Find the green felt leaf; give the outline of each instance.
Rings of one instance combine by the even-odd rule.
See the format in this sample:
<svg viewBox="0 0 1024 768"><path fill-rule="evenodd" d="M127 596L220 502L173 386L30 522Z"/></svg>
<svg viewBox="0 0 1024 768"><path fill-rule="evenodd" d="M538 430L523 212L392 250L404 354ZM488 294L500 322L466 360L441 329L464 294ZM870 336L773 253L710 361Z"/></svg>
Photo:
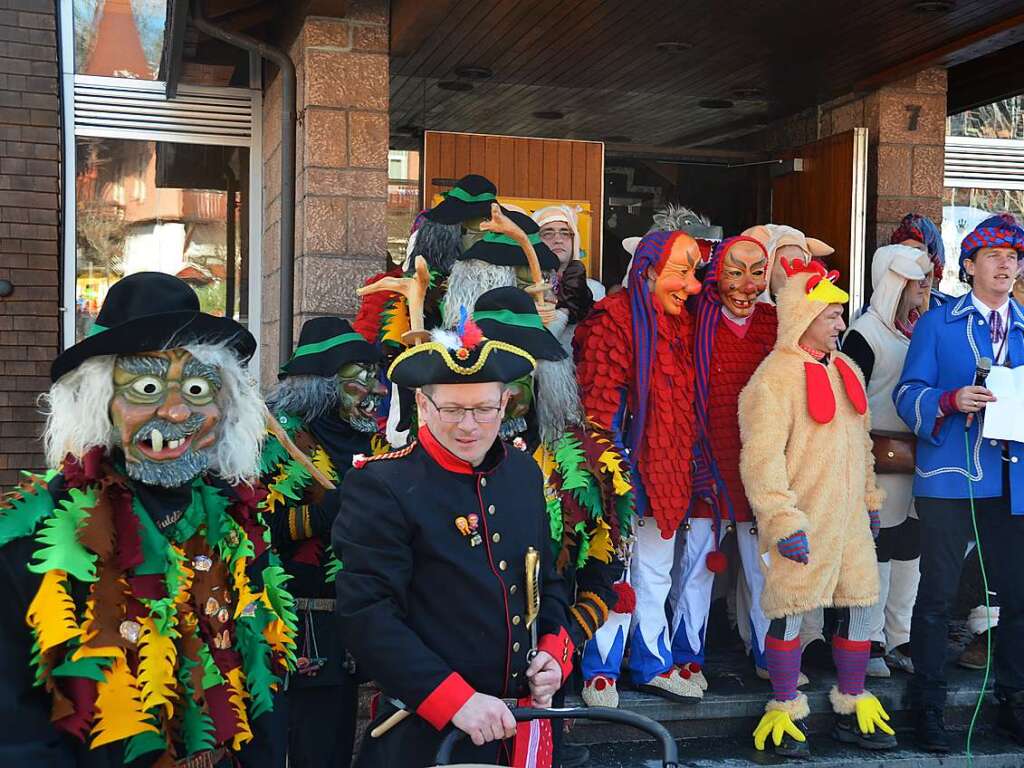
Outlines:
<svg viewBox="0 0 1024 768"><path fill-rule="evenodd" d="M588 484L588 477L585 464L585 452L581 444L570 432L566 432L557 442L554 453L556 461L563 479L562 487L566 490L573 490Z"/></svg>
<svg viewBox="0 0 1024 768"><path fill-rule="evenodd" d="M235 561L240 557L251 559L255 557L255 550L253 544L239 524L227 514L227 531L234 531L237 543L233 545L229 543L227 534L218 544L216 548L222 560L226 562L232 572Z"/></svg>
<svg viewBox="0 0 1024 768"><path fill-rule="evenodd" d="M563 521L561 503L558 495L554 494L546 497L546 508L549 521L552 541L556 542L560 547L563 536Z"/></svg>
<svg viewBox="0 0 1024 768"><path fill-rule="evenodd" d="M125 764L131 763L143 755L158 751L163 751L167 749L166 739L159 732L144 731L129 738L124 753L124 760ZM158 725L154 717L154 726Z"/></svg>
<svg viewBox="0 0 1024 768"><path fill-rule="evenodd" d="M632 492L624 496L617 497L616 502L616 513L618 516L621 535L624 538L632 534L633 522L635 515L635 500L634 493Z"/></svg>
<svg viewBox="0 0 1024 768"><path fill-rule="evenodd" d="M597 519L602 514L602 501L601 492L593 476L588 474L586 483L572 490L572 492L578 503L588 512L591 519Z"/></svg>
<svg viewBox="0 0 1024 768"><path fill-rule="evenodd" d="M263 629L273 618L265 609L257 611L256 615L249 617L242 617L236 623L236 646L242 657L242 667L245 674L245 686L251 697L250 714L255 718L273 709L273 697L272 686L281 680L272 672L270 664L272 649L262 634Z"/></svg>
<svg viewBox="0 0 1024 768"><path fill-rule="evenodd" d="M46 486L47 479L43 476L27 473L25 486L9 493L2 501L10 505L10 509L0 509L0 547L15 539L30 535L34 532L41 521L54 510L54 502ZM14 494L18 494L22 498L15 498Z"/></svg>
<svg viewBox="0 0 1024 768"><path fill-rule="evenodd" d="M177 677L183 689L181 700L182 723L181 732L187 754L191 754L215 748L214 724L212 720L194 700L194 691L191 680L191 670L196 667L198 663L181 654ZM204 645L202 649L206 651L209 656L209 650Z"/></svg>
<svg viewBox="0 0 1024 768"><path fill-rule="evenodd" d="M577 559L577 567L582 569L588 557L590 549L590 537L585 534L585 526L579 524L576 529L579 534L579 543Z"/></svg>
<svg viewBox="0 0 1024 768"><path fill-rule="evenodd" d="M294 631L297 625L297 616L294 609L294 599L285 587L286 583L291 577L281 566L275 564L263 569L262 578L267 596L277 617L283 620L288 627Z"/></svg>
<svg viewBox="0 0 1024 768"><path fill-rule="evenodd" d="M285 497L297 502L302 500L305 490L312 478L308 471L296 460L292 459L284 466L284 476L269 485L269 490L275 490Z"/></svg>
<svg viewBox="0 0 1024 768"><path fill-rule="evenodd" d="M193 495L192 506L201 510L201 516L207 527L206 537L210 546L214 547L221 542L232 528L233 522L227 512L230 501L219 489L200 480L193 485Z"/></svg>
<svg viewBox="0 0 1024 768"><path fill-rule="evenodd" d="M67 499L62 500L59 506L45 522L35 537L40 546L33 554L34 563L28 565L29 570L36 573L44 573L56 569L63 570L81 581L90 582L96 581L96 555L90 552L78 541L77 530L87 518L90 510L96 504L97 498L96 490L91 488L84 492L76 488L71 488Z"/></svg>
<svg viewBox="0 0 1024 768"><path fill-rule="evenodd" d="M83 658L76 661L70 659L71 653L69 652L67 660L52 671L54 677L79 677L101 682L105 679L105 672L114 661L113 657L106 658L90 657Z"/></svg>
<svg viewBox="0 0 1024 768"><path fill-rule="evenodd" d="M199 657L203 667L202 688L207 690L227 682L220 670L216 665L208 646L202 645L199 649Z"/></svg>
<svg viewBox="0 0 1024 768"><path fill-rule="evenodd" d="M343 563L334 555L333 551L328 550L328 561L325 567L325 583L333 583L338 575L344 568Z"/></svg>
<svg viewBox="0 0 1024 768"><path fill-rule="evenodd" d="M133 497L133 510L139 522L139 529L143 561L135 570L135 575L142 575L165 574L168 566L167 560L168 542L166 538L159 530L137 497Z"/></svg>
<svg viewBox="0 0 1024 768"><path fill-rule="evenodd" d="M33 687L40 687L45 684L46 674L36 632L32 629L34 640L30 652L30 665L34 672Z"/></svg>

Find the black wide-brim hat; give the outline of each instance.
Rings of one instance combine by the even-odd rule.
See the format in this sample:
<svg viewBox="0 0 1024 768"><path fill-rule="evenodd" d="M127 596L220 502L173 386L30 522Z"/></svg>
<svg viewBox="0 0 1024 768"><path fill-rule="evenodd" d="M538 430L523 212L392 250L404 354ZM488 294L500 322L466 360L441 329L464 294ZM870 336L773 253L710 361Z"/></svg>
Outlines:
<svg viewBox="0 0 1024 768"><path fill-rule="evenodd" d="M452 350L439 341L426 342L410 348L397 357L388 370L388 378L398 385L410 388L441 384L460 384L493 382L508 383L531 373L535 366L534 358L522 349L502 341L485 339L471 349L463 347Z"/></svg>
<svg viewBox="0 0 1024 768"><path fill-rule="evenodd" d="M524 267L528 265L527 257L521 246L512 238L503 234L488 231L475 243L460 256L459 260L477 259L498 266ZM523 230L534 247L542 271L557 269L560 263L556 254L541 240L539 227L530 216L515 211L506 211L506 215Z"/></svg>
<svg viewBox="0 0 1024 768"><path fill-rule="evenodd" d="M288 362L281 367L278 378L283 379L290 375L314 375L328 377L336 375L341 367L350 362L377 364L380 360L380 353L375 346L367 342L363 336L355 331L347 320L336 317L319 317L306 321L302 326L297 346Z"/></svg>
<svg viewBox="0 0 1024 768"><path fill-rule="evenodd" d="M446 192L443 200L424 214L427 219L441 224L458 224L471 219L491 218L491 204L497 202L497 189L494 183L481 175L470 174L461 178L451 189Z"/></svg>
<svg viewBox="0 0 1024 768"><path fill-rule="evenodd" d="M139 272L122 278L110 288L93 325L84 339L66 350L55 359L51 367L51 380L55 382L90 358L106 355L127 355L171 349L197 343L225 344L235 352L242 363L248 362L256 350L256 340L248 330L234 319L214 316L201 311L199 298L188 284L175 276L157 272Z"/></svg>
<svg viewBox="0 0 1024 768"><path fill-rule="evenodd" d="M535 301L524 291L515 287L501 287L487 291L477 299L473 312L473 319L488 339L506 342L524 350L536 359L552 361L563 360L568 356L565 350L554 335L546 329L537 311Z"/></svg>

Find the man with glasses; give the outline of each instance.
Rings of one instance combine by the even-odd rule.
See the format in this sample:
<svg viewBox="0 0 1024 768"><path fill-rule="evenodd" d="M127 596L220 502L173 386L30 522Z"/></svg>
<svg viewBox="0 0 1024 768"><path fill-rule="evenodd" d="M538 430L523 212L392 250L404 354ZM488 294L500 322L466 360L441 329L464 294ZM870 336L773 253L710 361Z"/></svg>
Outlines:
<svg viewBox="0 0 1024 768"><path fill-rule="evenodd" d="M517 727L506 700L546 707L571 670L574 647L567 630L566 587L554 568L541 474L533 459L498 440L498 430L510 396L504 385L531 373L535 359L512 344L484 339L477 325L467 320L457 332L435 331L433 340L408 349L395 360L387 374L393 382L415 390L420 423L416 442L398 452L356 460L342 487L341 507L331 538L345 565L336 580L337 611L344 640L366 674L376 680L383 692L370 729L390 729L364 739L356 765L377 768L412 768L431 765L443 732L450 724L470 736L456 751L456 762L509 764L514 752L550 742L550 726L537 723ZM530 559L536 558L539 578L534 579Z"/></svg>

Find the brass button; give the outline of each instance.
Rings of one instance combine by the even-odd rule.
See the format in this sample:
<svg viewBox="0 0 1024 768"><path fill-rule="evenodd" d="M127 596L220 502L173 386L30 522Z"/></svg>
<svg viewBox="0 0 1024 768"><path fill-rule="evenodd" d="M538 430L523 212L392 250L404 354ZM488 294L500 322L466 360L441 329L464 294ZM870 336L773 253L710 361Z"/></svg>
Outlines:
<svg viewBox="0 0 1024 768"><path fill-rule="evenodd" d="M887 454L888 458L894 458L895 454L893 451L888 451Z"/></svg>
<svg viewBox="0 0 1024 768"><path fill-rule="evenodd" d="M516 594L517 590L517 585L514 584L509 588L510 594Z"/></svg>
<svg viewBox="0 0 1024 768"><path fill-rule="evenodd" d="M981 326L985 325L984 324L984 321L981 319L978 320L978 325Z"/></svg>
<svg viewBox="0 0 1024 768"><path fill-rule="evenodd" d="M499 543L501 539L500 533L496 532L492 535L492 541L495 543Z"/></svg>
<svg viewBox="0 0 1024 768"><path fill-rule="evenodd" d="M492 504L493 505L489 505L488 510L487 508L488 513L492 515L495 514L496 509L494 505Z"/></svg>
<svg viewBox="0 0 1024 768"><path fill-rule="evenodd" d="M513 644L512 648L514 652L518 652L520 648L520 643L517 642L513 643Z"/></svg>
<svg viewBox="0 0 1024 768"><path fill-rule="evenodd" d="M1011 463L1018 463L1018 457L1011 457Z"/></svg>
<svg viewBox="0 0 1024 768"><path fill-rule="evenodd" d="M512 617L512 624L517 626L519 625L521 621L521 617L517 615Z"/></svg>
<svg viewBox="0 0 1024 768"><path fill-rule="evenodd" d="M486 487L487 485L487 480L484 476L480 478L480 483L481 487Z"/></svg>
<svg viewBox="0 0 1024 768"><path fill-rule="evenodd" d="M503 571L507 570L508 565L506 561L502 559L499 563L499 569Z"/></svg>

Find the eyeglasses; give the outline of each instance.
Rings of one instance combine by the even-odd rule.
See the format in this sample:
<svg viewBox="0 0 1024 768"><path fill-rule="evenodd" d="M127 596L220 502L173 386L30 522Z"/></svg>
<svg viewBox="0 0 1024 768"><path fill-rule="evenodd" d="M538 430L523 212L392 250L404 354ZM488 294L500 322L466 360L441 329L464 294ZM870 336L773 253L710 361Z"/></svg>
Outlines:
<svg viewBox="0 0 1024 768"><path fill-rule="evenodd" d="M472 408L454 407L441 407L424 391L423 394L438 412L442 422L453 424L461 423L466 413L470 413L474 421L479 424L492 423L497 419L501 408L500 406L481 406Z"/></svg>
<svg viewBox="0 0 1024 768"><path fill-rule="evenodd" d="M543 241L552 241L558 239L564 239L571 240L573 237L573 232L569 230L543 230L540 232L540 236Z"/></svg>

